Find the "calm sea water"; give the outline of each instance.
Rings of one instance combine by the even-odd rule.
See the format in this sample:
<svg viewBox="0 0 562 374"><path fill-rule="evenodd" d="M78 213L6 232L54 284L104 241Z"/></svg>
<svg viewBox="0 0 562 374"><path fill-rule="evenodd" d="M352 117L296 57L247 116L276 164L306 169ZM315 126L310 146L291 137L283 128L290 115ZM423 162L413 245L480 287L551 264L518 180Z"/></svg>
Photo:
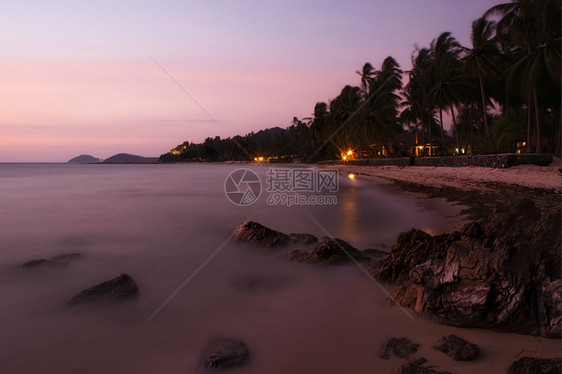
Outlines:
<svg viewBox="0 0 562 374"><path fill-rule="evenodd" d="M57 164L0 164L0 314L0 373L195 373L201 349L213 338L230 337L244 340L251 350L251 361L246 367L231 371L247 373L371 373L375 367L386 373L398 365L376 357L381 342L390 337L416 334L429 340L440 333L432 323L408 317L386 302L384 293L353 266L321 268L284 261L284 253L270 254L227 240L234 227L249 218L282 232L308 232L322 237L325 230L359 248L389 249L399 233L414 227L437 233L449 231L460 223L459 209L439 200L399 192L369 180L341 178L337 206L292 207L268 206L263 197L253 206L237 207L225 197L224 186L226 175L242 165L79 165ZM125 272L133 276L141 290L137 298L128 302L70 308L64 303L79 291ZM17 269L25 261L76 252L83 255L66 266ZM226 241L224 247L147 323L147 318ZM248 166L264 180L268 166ZM320 228L307 213L324 228Z"/></svg>

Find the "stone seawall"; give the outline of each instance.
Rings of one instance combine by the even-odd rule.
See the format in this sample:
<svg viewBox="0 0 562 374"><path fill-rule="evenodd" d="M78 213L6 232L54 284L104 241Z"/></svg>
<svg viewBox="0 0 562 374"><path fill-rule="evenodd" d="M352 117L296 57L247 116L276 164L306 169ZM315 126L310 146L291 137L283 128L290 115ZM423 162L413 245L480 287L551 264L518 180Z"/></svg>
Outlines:
<svg viewBox="0 0 562 374"><path fill-rule="evenodd" d="M509 154L479 155L477 156L452 156L446 157L396 158L342 161L329 161L319 162L323 164L354 165L363 166L398 166L402 167L407 166L422 166L445 167L462 167L471 166L497 168L507 168L518 165L529 164L544 166L551 164L553 160L552 155L538 154L517 154L511 153Z"/></svg>

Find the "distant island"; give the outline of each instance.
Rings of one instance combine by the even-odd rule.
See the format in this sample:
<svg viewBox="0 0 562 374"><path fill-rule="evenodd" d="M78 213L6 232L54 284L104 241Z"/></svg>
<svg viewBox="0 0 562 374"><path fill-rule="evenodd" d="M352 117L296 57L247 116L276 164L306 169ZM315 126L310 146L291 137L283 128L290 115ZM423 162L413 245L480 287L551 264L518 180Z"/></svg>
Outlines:
<svg viewBox="0 0 562 374"><path fill-rule="evenodd" d="M97 158L93 156L89 155L80 155L69 160L68 163L98 163L103 162L103 159Z"/></svg>
<svg viewBox="0 0 562 374"><path fill-rule="evenodd" d="M146 157L135 155L124 153L119 153L108 158L103 161L103 163L155 163L160 160L156 157Z"/></svg>
<svg viewBox="0 0 562 374"><path fill-rule="evenodd" d="M90 155L81 155L73 158L68 161L68 163L79 163L83 164L96 163L155 163L160 160L156 157L147 157L136 155L129 154L125 153L118 153L104 160Z"/></svg>

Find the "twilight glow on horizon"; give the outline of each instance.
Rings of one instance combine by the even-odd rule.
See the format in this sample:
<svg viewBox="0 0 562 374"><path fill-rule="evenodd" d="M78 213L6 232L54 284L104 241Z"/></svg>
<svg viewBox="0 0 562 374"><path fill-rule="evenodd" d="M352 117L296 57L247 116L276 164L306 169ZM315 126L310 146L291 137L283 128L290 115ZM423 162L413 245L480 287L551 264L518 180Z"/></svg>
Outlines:
<svg viewBox="0 0 562 374"><path fill-rule="evenodd" d="M410 57L416 46L425 47L442 32L450 31L461 44L469 46L471 22L502 0L455 0L273 1L229 0L207 1L22 1L3 4L0 19L1 62L0 79L0 162L52 161L63 162L82 153L104 158L120 152L156 157L186 140L199 143L208 137L227 137L276 126L288 127L292 119L311 116L316 102L329 100L337 96L346 84L359 85L360 79L356 72L368 61L378 68L386 56L393 56L404 70L411 68ZM184 92L158 64L164 68L197 102ZM220 122L219 127L197 103Z"/></svg>

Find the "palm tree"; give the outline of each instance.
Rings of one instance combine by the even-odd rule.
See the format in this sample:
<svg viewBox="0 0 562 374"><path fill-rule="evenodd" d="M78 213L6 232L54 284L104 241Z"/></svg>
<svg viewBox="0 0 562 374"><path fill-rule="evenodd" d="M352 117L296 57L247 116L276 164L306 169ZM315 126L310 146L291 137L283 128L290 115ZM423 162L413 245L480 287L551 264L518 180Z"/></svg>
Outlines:
<svg viewBox="0 0 562 374"><path fill-rule="evenodd" d="M361 78L361 91L364 99L367 97L369 93L369 89L370 81L374 78L375 72L375 70L372 65L368 62L364 64L361 72L357 70L356 72Z"/></svg>
<svg viewBox="0 0 562 374"><path fill-rule="evenodd" d="M327 133L327 118L329 113L327 104L324 102L319 102L315 104L314 112L314 116L313 120L311 124L311 129L313 133L319 138L321 137L325 137Z"/></svg>
<svg viewBox="0 0 562 374"><path fill-rule="evenodd" d="M452 106L459 101L459 92L458 88L461 84L461 67L460 60L462 47L449 32L444 32L438 38L433 40L430 46L431 66L429 73L429 78L432 83L430 94L430 98L432 102L439 110L440 115L441 139L443 147L445 143L444 138L443 113L443 109L451 108L453 118L454 116Z"/></svg>
<svg viewBox="0 0 562 374"><path fill-rule="evenodd" d="M556 0L515 0L510 3L499 4L487 11L485 15L502 15L496 26L496 34L498 38L507 39L512 42L515 47L515 51L523 55L510 67L508 80L514 84L519 83L519 89L528 102L527 110L528 114L527 137L528 151L530 151L531 135L531 112L534 112L534 118L536 133L536 153L542 153L542 135L541 131L539 98L543 92L548 91L548 86L553 85L560 89L560 67L561 61L560 40L560 2Z"/></svg>
<svg viewBox="0 0 562 374"><path fill-rule="evenodd" d="M373 78L371 79L368 92L370 93L362 113L362 126L358 129L366 141L371 142L377 142L383 144L388 151L392 153L392 139L394 135L402 130L398 120L398 109L400 105L400 97L397 93L402 89L402 72L399 65L394 58L389 56L383 62L380 70L376 71Z"/></svg>
<svg viewBox="0 0 562 374"><path fill-rule="evenodd" d="M484 125L485 136L488 142L491 142L489 126L487 118L487 106L488 100L485 89L484 79L490 76L494 77L497 76L498 70L495 65L495 60L500 56L500 52L497 41L494 34L496 25L495 22L487 20L484 16L472 22L472 31L471 36L472 48L465 48L466 54L463 60L466 75L477 78L479 86Z"/></svg>
<svg viewBox="0 0 562 374"><path fill-rule="evenodd" d="M346 85L338 96L331 101L329 107L329 125L330 133L329 137L333 139L335 146L340 149L344 149L353 145L353 132L359 119L356 114L362 102L361 95L361 89L358 87Z"/></svg>
<svg viewBox="0 0 562 374"><path fill-rule="evenodd" d="M422 136L422 141L425 145L426 132L428 140L431 138L432 128L432 120L434 120L434 107L431 102L429 96L429 92L433 83L432 84L431 68L432 62L430 49L424 48L420 49L416 49L412 55L411 59L413 68L409 73L409 81L406 87L407 92L410 96L405 96L410 102L419 108L421 118Z"/></svg>

